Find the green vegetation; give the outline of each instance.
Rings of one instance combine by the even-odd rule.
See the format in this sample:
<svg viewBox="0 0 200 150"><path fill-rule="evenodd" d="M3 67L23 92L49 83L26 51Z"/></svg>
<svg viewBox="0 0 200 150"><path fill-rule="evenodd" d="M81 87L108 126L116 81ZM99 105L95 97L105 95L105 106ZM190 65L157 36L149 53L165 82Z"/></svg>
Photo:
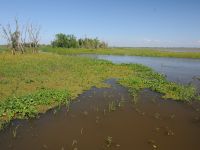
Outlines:
<svg viewBox="0 0 200 150"><path fill-rule="evenodd" d="M141 89L148 88L154 91L164 94L163 97L167 99L170 98L177 100L190 100L195 97L194 96L196 92L195 93L195 88L191 86L187 86L179 85L175 83L171 82L168 82L163 75L153 72L150 68L143 66L142 68L141 65L137 66L138 65L131 65L132 70L136 70L135 72L135 76L127 77L120 80L120 83L125 86L129 88L129 90L132 94L133 95L137 94Z"/></svg>
<svg viewBox="0 0 200 150"><path fill-rule="evenodd" d="M104 48L108 47L106 43L102 41L101 41L97 38L93 39L91 38L87 38L81 39L81 38L77 40L77 38L73 35L66 35L62 33L60 33L55 35L55 39L56 40L52 41L51 45L54 47L71 48L91 48L95 49L100 48Z"/></svg>
<svg viewBox="0 0 200 150"><path fill-rule="evenodd" d="M153 72L150 68L136 64L123 64L119 65L106 61L80 57L76 56L65 56L47 53L23 54L24 55L16 54L15 56L7 53L0 53L0 121L3 122L16 118L25 118L35 116L38 112L43 112L57 105L64 104L68 104L70 99L73 99L84 91L89 89L93 86L99 87L106 86L103 81L110 78L115 78L119 79L119 83L129 88L134 97L136 96L138 91L145 88L149 88L154 91L162 93L164 98L171 98L177 100L192 100L195 96L195 89L192 87L179 85L166 81L165 77L157 73Z"/></svg>
<svg viewBox="0 0 200 150"><path fill-rule="evenodd" d="M0 114L5 117L9 119L9 120L13 118L14 117L19 118L23 118L34 117L41 108L38 106L44 105L48 106L49 105L68 104L70 98L69 93L65 90L45 89L41 89L36 92L31 94L28 94L24 96L18 97L10 97L0 103Z"/></svg>
<svg viewBox="0 0 200 150"><path fill-rule="evenodd" d="M123 48L118 48L100 49L81 49L83 48L78 49L74 49L58 48L47 47L43 46L45 47L41 47L41 50L45 52L50 52L60 54L96 54L113 55L124 55L137 56L141 56L158 57L167 57L184 58L200 58L200 52L179 52L161 51L148 48L127 48L129 49Z"/></svg>
<svg viewBox="0 0 200 150"><path fill-rule="evenodd" d="M8 51L8 48L6 46L2 45L0 45L0 53L6 51Z"/></svg>

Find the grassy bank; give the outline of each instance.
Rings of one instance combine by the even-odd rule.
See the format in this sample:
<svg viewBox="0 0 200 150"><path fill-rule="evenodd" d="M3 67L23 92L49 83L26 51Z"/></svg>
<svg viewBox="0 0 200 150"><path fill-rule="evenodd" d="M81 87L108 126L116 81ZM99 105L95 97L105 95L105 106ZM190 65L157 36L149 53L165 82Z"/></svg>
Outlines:
<svg viewBox="0 0 200 150"><path fill-rule="evenodd" d="M35 116L40 112L44 112L50 108L62 104L68 104L70 100L75 98L84 91L89 89L93 86L101 87L104 86L103 81L109 78L118 78L120 84L129 88L130 92L135 96L140 89L149 88L154 91L162 93L164 98L171 98L177 100L190 100L194 98L195 94L195 88L188 86L182 86L166 81L165 77L159 74L154 72L149 68L141 65L133 64L129 65L127 64L117 65L107 61L97 60L86 58L71 56L65 56L47 53L16 55L15 56L5 53L0 53L0 123L8 122L12 119L17 118L27 118Z"/></svg>
<svg viewBox="0 0 200 150"><path fill-rule="evenodd" d="M41 50L45 52L50 52L60 54L96 54L113 55L124 55L137 56L141 56L158 57L166 57L183 58L200 58L200 52L179 52L161 51L148 48L131 48L127 49L123 48L97 49L73 49L59 48L45 47L41 47Z"/></svg>
<svg viewBox="0 0 200 150"><path fill-rule="evenodd" d="M8 50L6 46L2 45L0 45L0 53L4 52Z"/></svg>

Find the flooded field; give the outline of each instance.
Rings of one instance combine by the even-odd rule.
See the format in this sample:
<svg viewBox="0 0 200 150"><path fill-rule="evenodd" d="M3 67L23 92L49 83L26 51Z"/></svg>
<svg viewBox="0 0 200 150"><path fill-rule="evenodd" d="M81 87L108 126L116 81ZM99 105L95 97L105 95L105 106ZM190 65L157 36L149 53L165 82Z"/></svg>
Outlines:
<svg viewBox="0 0 200 150"><path fill-rule="evenodd" d="M59 150L116 150L120 149L124 150L133 149L150 150L155 149L170 150L178 150L176 149L186 150L190 149L199 150L200 146L199 140L200 136L200 103L196 102L190 103L191 104L169 100L162 100L159 94L146 90L142 90L137 100L130 96L127 89L120 86L113 79L106 82L112 86L109 88L94 88L82 94L73 102L69 108L64 106L58 107L47 112L47 113L40 115L37 119L23 120L15 120L4 130L0 132L0 149L5 150L13 149L14 150L34 150L38 149Z"/></svg>
<svg viewBox="0 0 200 150"><path fill-rule="evenodd" d="M171 81L183 84L187 84L197 79L195 78L200 78L200 59L177 58L150 57L134 56L124 56L104 55L97 55L90 54L81 56L85 56L100 59L108 60L113 62L114 63L135 63L142 64L148 66L152 68L157 72L164 74L165 74L168 80Z"/></svg>
<svg viewBox="0 0 200 150"><path fill-rule="evenodd" d="M0 132L0 149L5 150L36 150L34 149L43 150L47 149L50 150L120 150L138 149L145 150L156 150L160 149L165 150L178 150L176 149L186 150L190 149L199 150L200 146L199 140L200 136L200 102L195 101L190 103L181 101L167 100L161 99L162 95L151 91L149 89L145 89L140 92L137 98L132 97L127 89L119 85L115 79L111 79L106 82L111 86L108 88L93 88L85 92L73 101L70 106L60 106L50 110L44 114L40 114L37 118L25 120L13 120L5 129ZM107 60L117 63L139 63L150 67L160 73L165 74L168 80L183 84L193 83L200 90L199 82L200 72L200 59L157 58L151 57L127 56L95 55L83 55L95 58Z"/></svg>

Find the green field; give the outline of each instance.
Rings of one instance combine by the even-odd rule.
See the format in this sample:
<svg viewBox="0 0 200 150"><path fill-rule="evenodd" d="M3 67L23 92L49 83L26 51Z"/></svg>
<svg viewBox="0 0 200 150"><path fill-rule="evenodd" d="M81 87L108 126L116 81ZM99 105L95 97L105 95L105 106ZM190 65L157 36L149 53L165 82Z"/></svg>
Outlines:
<svg viewBox="0 0 200 150"><path fill-rule="evenodd" d="M40 112L44 112L50 108L63 104L70 104L68 103L80 94L94 86L98 87L107 86L103 81L110 78L117 78L120 84L128 88L131 94L136 98L138 92L142 89L148 88L152 90L163 94L163 98L170 98L176 100L184 100L188 101L194 99L196 93L194 88L190 86L183 86L167 81L164 76L154 72L149 68L141 65L133 64L124 64L118 65L107 61L90 59L91 58L85 58L74 56L66 56L48 53L28 54L22 54L12 55L8 53L0 53L0 118L1 124L8 122L12 119L17 118L27 118L35 116Z"/></svg>
<svg viewBox="0 0 200 150"><path fill-rule="evenodd" d="M50 52L60 54L94 54L113 55L125 55L136 56L140 56L159 57L167 57L184 58L200 58L200 52L175 52L169 51L155 50L151 48L118 48L100 49L75 49L59 48L55 48L44 46L40 48L40 49L45 52Z"/></svg>

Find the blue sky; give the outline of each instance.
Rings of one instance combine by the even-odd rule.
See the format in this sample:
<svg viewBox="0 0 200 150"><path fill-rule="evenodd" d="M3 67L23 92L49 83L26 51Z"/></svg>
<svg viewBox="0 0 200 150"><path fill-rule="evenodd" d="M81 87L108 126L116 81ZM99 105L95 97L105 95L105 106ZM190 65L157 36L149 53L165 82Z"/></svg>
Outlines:
<svg viewBox="0 0 200 150"><path fill-rule="evenodd" d="M35 24L40 24L42 28L41 41L43 43L48 43L53 40L56 33L74 34L78 37L97 37L107 42L112 46L116 46L157 47L200 47L200 0L0 0L0 24L12 23L15 17L17 17L21 23L32 22ZM0 45L6 41L0 39Z"/></svg>

